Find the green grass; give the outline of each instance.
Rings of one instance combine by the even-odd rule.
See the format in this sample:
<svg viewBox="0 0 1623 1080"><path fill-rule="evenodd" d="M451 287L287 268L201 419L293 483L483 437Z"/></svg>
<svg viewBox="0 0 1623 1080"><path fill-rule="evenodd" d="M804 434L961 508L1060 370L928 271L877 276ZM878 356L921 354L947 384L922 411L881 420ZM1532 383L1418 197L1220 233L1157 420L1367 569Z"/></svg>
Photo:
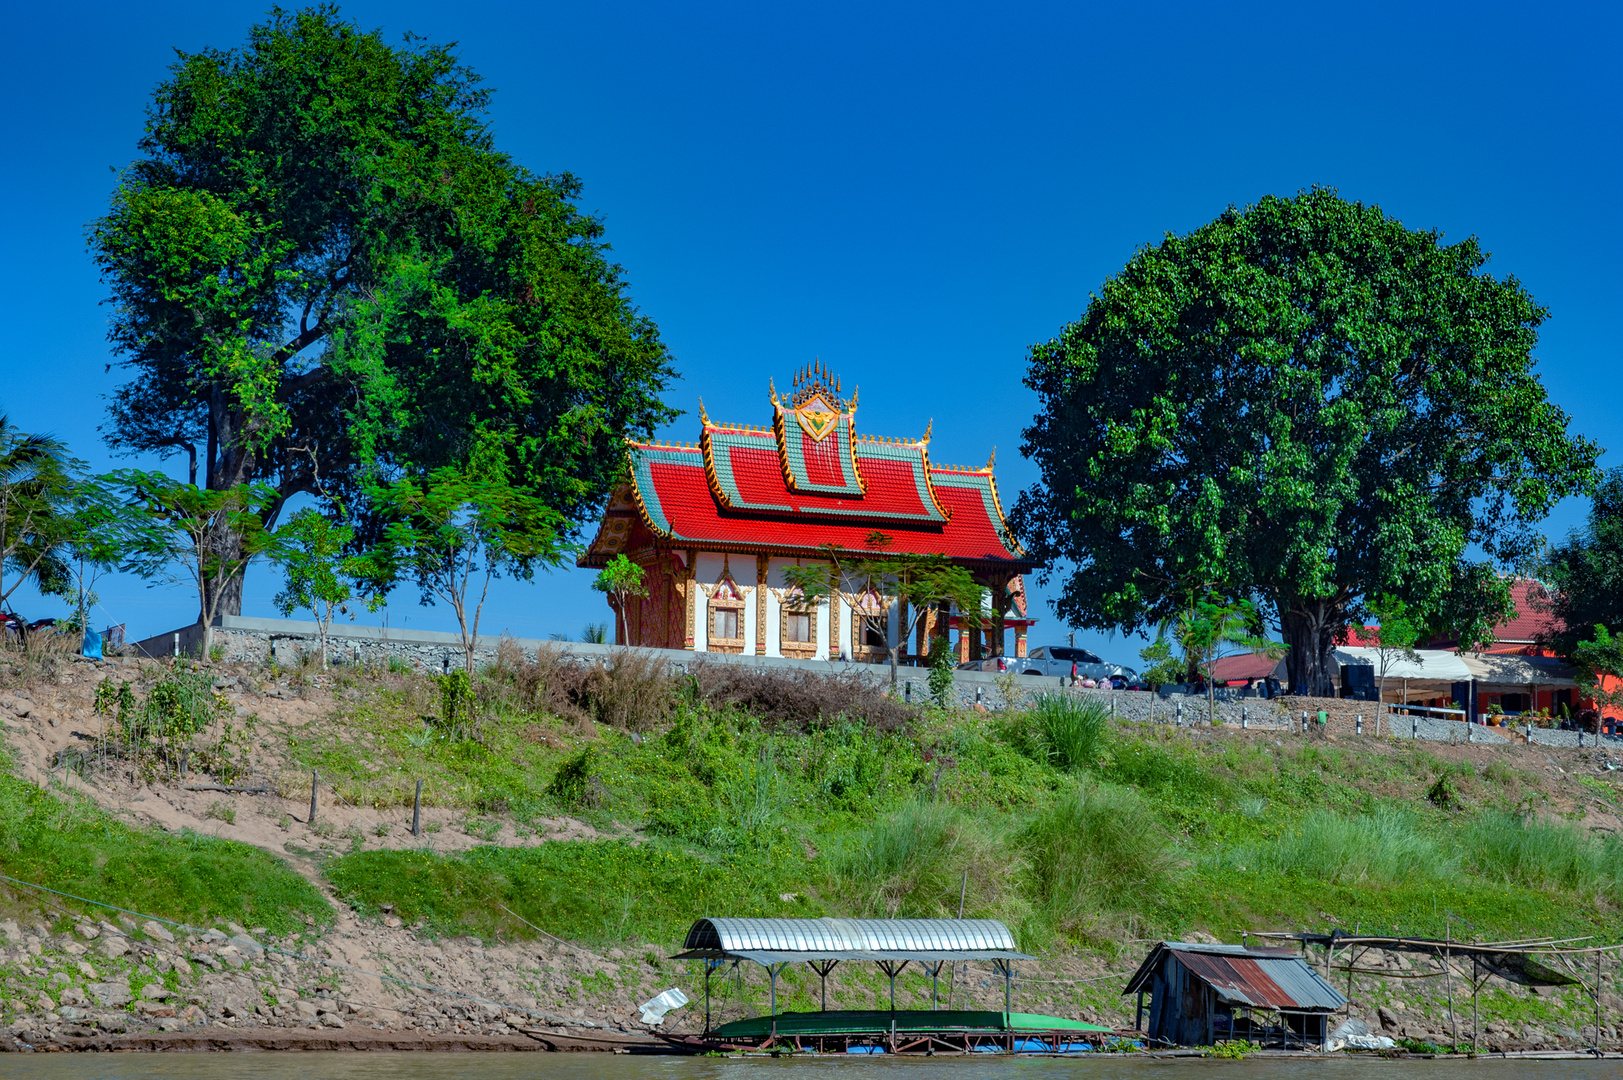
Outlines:
<svg viewBox="0 0 1623 1080"><path fill-rule="evenodd" d="M489 939L531 939L538 929L554 936L598 944L644 941L667 947L679 944L692 920L703 915L815 917L824 913L818 905L802 899L782 900L783 894L806 892L795 861L775 857L705 859L686 851L654 843L635 845L627 841L553 842L532 848L479 847L465 854L444 856L418 851L378 851L351 854L329 861L325 873L343 898L368 915L391 903L397 916L443 934L469 934Z"/></svg>
<svg viewBox="0 0 1623 1080"><path fill-rule="evenodd" d="M317 889L276 857L248 845L187 832L175 834L129 826L79 796L65 792L46 792L14 776L0 774L0 865L6 875L68 893L202 927L232 921L244 926L263 926L276 935L306 929L305 915L319 926L332 921L332 911ZM42 900L32 889L5 886L19 908L38 910ZM49 901L78 912L86 906L54 897ZM90 909L98 917L108 917L105 909Z"/></svg>
<svg viewBox="0 0 1623 1080"><path fill-rule="evenodd" d="M523 823L548 814L569 813L608 831L634 830L651 841L638 848L569 843L509 856L352 855L331 864L328 873L361 905L387 903L442 930L519 937L533 932L492 905L493 896L551 933L597 941L642 940L670 946L696 913L784 910L778 892L810 895L815 909L838 915L955 915L962 888L965 913L1003 918L1035 947L1106 946L1127 936L1182 935L1201 928L1232 939L1240 928L1363 926L1442 934L1450 910L1499 935L1603 932L1623 899L1623 844L1592 839L1579 827L1532 823L1527 811L1549 805L1548 779L1499 760L1480 770L1427 744L1374 745L1116 724L1092 701L1053 695L1027 710L993 716L920 707L904 730L881 732L850 718L768 729L757 716L674 691L662 721L637 738L609 726L552 718L536 703L475 686L488 708L477 740L449 740L421 719L439 707L431 681L372 686L341 720L296 734L299 763L316 767L352 802L402 806L421 775L429 803ZM544 863L557 892L525 876ZM675 914L661 918L643 910L654 896ZM1596 780L1583 791L1615 796L1615 788Z"/></svg>

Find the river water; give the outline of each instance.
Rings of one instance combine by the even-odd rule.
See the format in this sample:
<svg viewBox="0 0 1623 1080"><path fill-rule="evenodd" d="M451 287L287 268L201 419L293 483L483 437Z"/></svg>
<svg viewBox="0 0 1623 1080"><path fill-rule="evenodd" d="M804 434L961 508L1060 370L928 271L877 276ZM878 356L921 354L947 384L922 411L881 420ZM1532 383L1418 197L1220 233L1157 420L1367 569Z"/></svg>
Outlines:
<svg viewBox="0 0 1623 1080"><path fill-rule="evenodd" d="M1497 1080L1616 1080L1623 1072L1618 1060L1389 1060L1362 1057L1349 1058L1230 1061L1187 1059L1154 1060L1112 1055L1074 1059L1034 1058L1003 1060L980 1058L853 1059L842 1057L775 1059L673 1058L594 1054L503 1053L363 1053L0 1054L0 1076L10 1080L431 1080L755 1080L810 1080L832 1074L835 1080L919 1080L945 1075L953 1080L1001 1080L1005 1078L1053 1078L1057 1080L1152 1080L1221 1076L1251 1080L1461 1080L1481 1077Z"/></svg>

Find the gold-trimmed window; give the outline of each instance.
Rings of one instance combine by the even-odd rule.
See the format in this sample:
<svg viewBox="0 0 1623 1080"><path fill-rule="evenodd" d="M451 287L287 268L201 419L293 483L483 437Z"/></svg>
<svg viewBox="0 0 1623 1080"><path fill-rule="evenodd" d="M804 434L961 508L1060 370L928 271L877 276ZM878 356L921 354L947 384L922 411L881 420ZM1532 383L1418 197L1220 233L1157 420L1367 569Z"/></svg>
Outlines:
<svg viewBox="0 0 1623 1080"><path fill-rule="evenodd" d="M724 576L710 593L708 608L707 650L720 653L742 654L744 650L745 620L745 596L730 576Z"/></svg>
<svg viewBox="0 0 1623 1080"><path fill-rule="evenodd" d="M888 656L888 623L889 605L887 600L872 583L849 599L852 617L851 644L852 659L859 662L881 662Z"/></svg>
<svg viewBox="0 0 1623 1080"><path fill-rule="evenodd" d="M817 649L817 606L815 601L807 601L800 587L794 586L784 593L780 606L780 654L786 657L809 659L815 656Z"/></svg>

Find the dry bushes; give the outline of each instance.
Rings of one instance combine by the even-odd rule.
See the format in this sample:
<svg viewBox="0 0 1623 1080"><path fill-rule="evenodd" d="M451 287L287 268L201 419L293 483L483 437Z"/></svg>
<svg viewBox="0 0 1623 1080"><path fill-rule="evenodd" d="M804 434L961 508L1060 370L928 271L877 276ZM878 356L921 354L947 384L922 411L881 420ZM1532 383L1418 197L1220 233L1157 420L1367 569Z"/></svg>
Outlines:
<svg viewBox="0 0 1623 1080"><path fill-rule="evenodd" d="M486 671L486 689L490 702L525 712L542 711L582 727L593 721L631 732L645 732L665 724L686 692L692 701L716 708L731 708L756 716L769 731L804 732L829 725L842 717L886 733L906 726L912 712L855 671L829 674L700 661L686 678L670 674L665 660L638 650L617 651L605 661L588 660L545 645L530 659L510 639L503 639L494 665Z"/></svg>
<svg viewBox="0 0 1623 1080"><path fill-rule="evenodd" d="M855 671L829 674L741 665L701 662L694 667L692 677L699 699L715 707L732 707L756 716L768 730L802 733L832 724L842 716L884 733L904 729L912 712Z"/></svg>
<svg viewBox="0 0 1623 1080"><path fill-rule="evenodd" d="M616 653L605 663L576 658L554 648L540 647L534 659L526 658L514 642L504 639L499 647L495 665L487 673L489 683L506 704L524 711L542 710L579 726L595 721L628 731L645 732L667 720L676 703L679 680L667 673L665 661L634 649Z"/></svg>

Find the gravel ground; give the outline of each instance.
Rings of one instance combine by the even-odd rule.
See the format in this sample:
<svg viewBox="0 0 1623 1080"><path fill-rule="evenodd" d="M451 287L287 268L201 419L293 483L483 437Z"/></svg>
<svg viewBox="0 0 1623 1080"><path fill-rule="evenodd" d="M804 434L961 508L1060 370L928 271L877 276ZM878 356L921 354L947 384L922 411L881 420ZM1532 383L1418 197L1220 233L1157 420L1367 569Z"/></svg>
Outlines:
<svg viewBox="0 0 1623 1080"><path fill-rule="evenodd" d="M1455 743L1473 742L1487 744L1507 744L1511 741L1496 730L1480 725L1473 725L1463 722L1420 716L1406 716L1396 715L1388 718L1392 728L1392 734L1400 738L1412 738L1417 732L1420 739Z"/></svg>
<svg viewBox="0 0 1623 1080"><path fill-rule="evenodd" d="M1582 745L1589 748L1598 745L1610 748L1623 748L1623 737L1608 735L1597 735L1554 729L1544 729L1534 728L1532 732L1532 741L1534 745L1541 745L1565 747L1578 747L1580 733L1583 740Z"/></svg>

